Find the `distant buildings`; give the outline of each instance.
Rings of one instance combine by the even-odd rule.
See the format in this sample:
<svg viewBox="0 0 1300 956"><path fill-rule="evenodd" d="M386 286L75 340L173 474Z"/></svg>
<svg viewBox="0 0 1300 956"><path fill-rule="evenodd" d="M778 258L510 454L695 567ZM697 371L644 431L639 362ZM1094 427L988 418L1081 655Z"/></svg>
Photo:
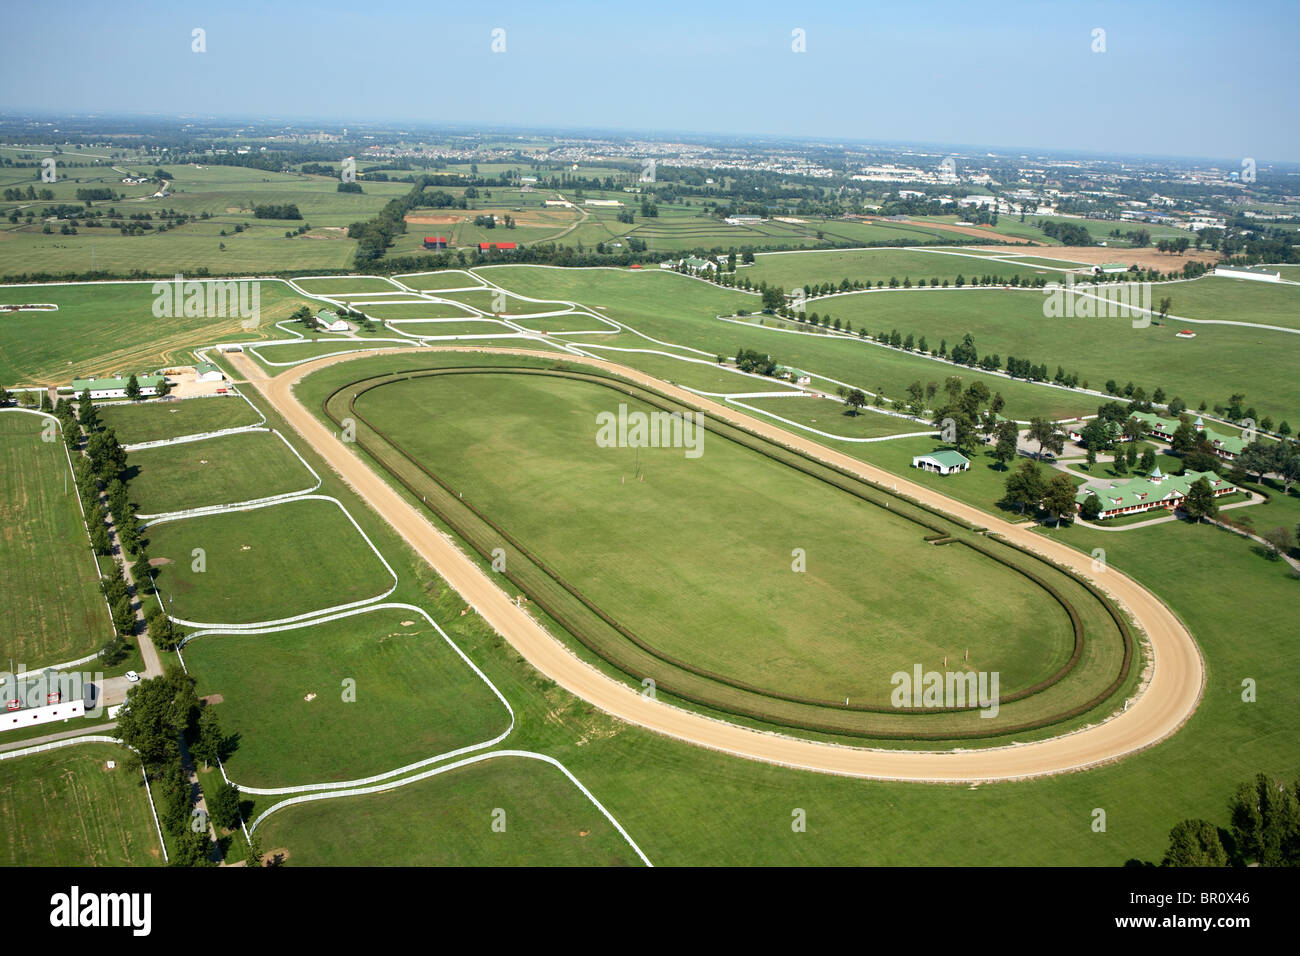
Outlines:
<svg viewBox="0 0 1300 956"><path fill-rule="evenodd" d="M500 242L494 243L484 242L480 242L477 247L481 253L486 253L493 249L512 252L518 249L518 245L514 242Z"/></svg>
<svg viewBox="0 0 1300 956"><path fill-rule="evenodd" d="M423 241L423 248L427 250L445 250L448 245L448 241L446 237L438 236L426 236Z"/></svg>

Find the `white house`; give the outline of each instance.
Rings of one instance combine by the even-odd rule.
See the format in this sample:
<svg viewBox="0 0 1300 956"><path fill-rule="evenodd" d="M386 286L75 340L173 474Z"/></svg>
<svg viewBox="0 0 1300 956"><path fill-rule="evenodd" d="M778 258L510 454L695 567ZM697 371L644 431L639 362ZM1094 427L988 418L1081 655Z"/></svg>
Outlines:
<svg viewBox="0 0 1300 956"><path fill-rule="evenodd" d="M195 377L197 382L219 382L224 380L224 375L219 367L212 363L203 363L195 367Z"/></svg>
<svg viewBox="0 0 1300 956"><path fill-rule="evenodd" d="M324 331L329 332L346 332L350 330L351 326L345 320L328 310L321 310L316 317L319 328Z"/></svg>

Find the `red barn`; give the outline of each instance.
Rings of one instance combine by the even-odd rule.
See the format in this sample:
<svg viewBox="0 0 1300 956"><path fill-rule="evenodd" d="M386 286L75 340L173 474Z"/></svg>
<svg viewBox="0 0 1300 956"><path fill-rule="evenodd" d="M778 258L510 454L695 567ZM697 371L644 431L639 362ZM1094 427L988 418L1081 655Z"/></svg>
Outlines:
<svg viewBox="0 0 1300 956"><path fill-rule="evenodd" d="M643 267L639 264L633 264L628 268L632 269L636 269L638 270L642 268Z"/></svg>
<svg viewBox="0 0 1300 956"><path fill-rule="evenodd" d="M478 247L480 252L485 253L494 248L500 251L513 251L518 248L516 242L503 242L493 243L479 242Z"/></svg>
<svg viewBox="0 0 1300 956"><path fill-rule="evenodd" d="M446 249L448 241L446 237L426 237L423 242L424 249Z"/></svg>

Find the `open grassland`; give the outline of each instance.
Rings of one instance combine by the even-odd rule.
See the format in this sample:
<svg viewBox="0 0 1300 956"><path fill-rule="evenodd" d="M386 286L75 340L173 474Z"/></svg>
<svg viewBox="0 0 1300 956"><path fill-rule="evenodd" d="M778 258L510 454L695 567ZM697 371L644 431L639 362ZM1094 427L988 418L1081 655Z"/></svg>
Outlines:
<svg viewBox="0 0 1300 956"><path fill-rule="evenodd" d="M236 308L229 308L229 317L155 317L153 283L126 283L0 287L0 303L58 303L59 311L0 313L0 382L7 384L69 384L74 377L101 376L114 373L149 372L163 366L194 363L194 349L220 341L252 341L282 334L273 323L285 319L304 302L279 281L260 282L260 323L257 328L243 329Z"/></svg>
<svg viewBox="0 0 1300 956"><path fill-rule="evenodd" d="M392 327L402 334L421 336L465 335L509 335L514 333L513 329L498 321L490 319L470 319L465 321L445 320L415 321L401 321Z"/></svg>
<svg viewBox="0 0 1300 956"><path fill-rule="evenodd" d="M295 279L295 284L311 294L335 295L381 293L391 292L396 293L405 292L400 287L381 277L363 276L342 276L334 277Z"/></svg>
<svg viewBox="0 0 1300 956"><path fill-rule="evenodd" d="M936 664L962 653L969 634L985 635L975 652L988 670L999 670L1008 693L1044 679L1069 656L1071 633L1061 609L1033 584L963 547L936 548L922 541L925 529L830 489L783 466L709 434L698 458L687 458L682 448L600 448L595 441L597 412L617 409L624 396L602 386L543 377L489 374L414 380L384 386L361 395L358 411L446 481L602 608L663 653L744 682L806 697L888 704L891 674L918 661ZM888 579L873 575L871 587L854 587L855 569L886 568ZM951 606L962 606L965 625L959 636L943 624ZM804 548L811 561L806 574L792 571L791 549ZM537 509L535 495L544 488L548 509ZM743 515L763 516L756 529ZM571 520L554 521L557 510Z"/></svg>
<svg viewBox="0 0 1300 956"><path fill-rule="evenodd" d="M1294 420L1300 418L1300 380L1290 373L1290 356L1297 343L1290 333L1212 325L1195 326L1195 339L1179 339L1175 334L1182 326L1175 320L1134 329L1134 317L1086 318L1045 317L1045 294L1032 291L983 290L865 293L821 299L808 305L876 335L893 330L925 337L933 350L945 339L949 350L969 331L980 354L997 353L1004 363L1008 354L1078 373L1091 388L1100 390L1110 378L1122 386L1130 380L1151 395L1157 386L1195 407L1202 401L1217 404L1236 391L1244 391L1260 413ZM1199 282L1155 287L1153 301L1168 293L1177 313L1180 302ZM1010 417L1026 419L1006 380L990 387L1004 392ZM929 379L939 380L959 370L934 363ZM1074 401L1096 408L1097 400L1078 395ZM1229 313L1223 317L1245 318L1239 313Z"/></svg>
<svg viewBox="0 0 1300 956"><path fill-rule="evenodd" d="M326 866L641 866L635 852L592 803L554 767L528 758L499 757L379 794L310 802L289 807L268 818L258 831L264 848L287 848L289 865ZM494 819L504 821L504 832L493 830Z"/></svg>
<svg viewBox="0 0 1300 956"><path fill-rule="evenodd" d="M112 635L108 612L99 590L99 578L59 433L53 428L54 442L41 440L46 420L19 412L0 412L0 565L4 570L4 583L0 590L0 616L6 624L1 654L6 662L37 667L82 657L99 647Z"/></svg>
<svg viewBox="0 0 1300 956"><path fill-rule="evenodd" d="M131 444L169 439L228 428L259 424L260 417L249 404L237 396L176 401L133 403L107 403L98 405L100 419L108 427L112 427L120 443Z"/></svg>
<svg viewBox="0 0 1300 956"><path fill-rule="evenodd" d="M956 374L966 382L982 380L992 392L1001 392L1007 401L1006 415L1025 421L1036 414L1058 419L1096 411L1097 398L995 377L860 342L830 336L782 332L754 325L720 322L715 316L758 309L757 297L674 274L595 270L558 270L521 266L485 269L484 274L501 285L535 297L561 297L591 306L653 338L730 357L741 347L771 354L779 363L900 399L913 381L941 381ZM839 303L913 295L909 292L827 298L822 310L843 318L848 308ZM921 296L940 298L966 293L917 293ZM638 368L636 355L628 353L626 363ZM875 332L872 319L865 323ZM648 342L646 348L663 348Z"/></svg>
<svg viewBox="0 0 1300 956"><path fill-rule="evenodd" d="M380 305L357 304L357 308L377 320L403 319L474 318L480 314L453 303L422 301L417 302Z"/></svg>
<svg viewBox="0 0 1300 956"><path fill-rule="evenodd" d="M255 787L280 787L367 777L494 737L506 729L510 716L490 690L431 626L408 610L381 610L326 624L268 635L224 635L203 637L184 647L187 670L198 678L198 694L212 697L224 732L238 736L238 747L225 764L228 775L239 784Z"/></svg>
<svg viewBox="0 0 1300 956"><path fill-rule="evenodd" d="M1168 287L1166 292L1172 300L1171 312L1176 315L1200 319L1218 319L1265 324L1300 329L1300 286L1212 276ZM1212 330L1196 326L1197 335Z"/></svg>
<svg viewBox="0 0 1300 956"><path fill-rule="evenodd" d="M433 291L460 288L469 288L482 287L482 282L475 276L462 270L447 270L437 272L410 274L395 276L395 280L411 288L428 291Z"/></svg>
<svg viewBox="0 0 1300 956"><path fill-rule="evenodd" d="M1058 268L1041 267L1029 262L1013 265L1000 262L981 261L980 255L955 254L954 250L938 251L882 248L851 250L813 251L794 253L759 253L753 265L741 268L738 274L754 282L765 281L791 291L798 287L830 282L838 286L842 279L889 283L891 278L910 278L914 285L923 278L928 284L933 278L953 284L960 274L968 283L972 276L997 275L1008 280L1017 275L1024 281L1040 277L1050 280L1061 278L1060 267L1069 267L1063 263L1056 263Z"/></svg>
<svg viewBox="0 0 1300 956"><path fill-rule="evenodd" d="M912 420L879 413L868 408L852 415L843 403L830 399L806 397L760 398L742 399L748 410L756 410L833 435L849 438L873 438L927 430L928 426Z"/></svg>
<svg viewBox="0 0 1300 956"><path fill-rule="evenodd" d="M765 377L748 375L729 367L709 362L700 356L693 356L688 360L676 358L671 354L662 354L662 347L635 337L621 337L617 348L624 348L658 350L646 352L630 352L591 348L592 353L598 357L643 371L659 379L705 393L770 392L787 391L792 388L790 383ZM592 338L590 342L604 344L607 338Z"/></svg>
<svg viewBox="0 0 1300 956"><path fill-rule="evenodd" d="M379 595L391 587L391 577L340 509L329 501L295 500L254 510L183 519L149 526L150 551L155 560L166 559L156 580L169 612L180 618L204 622L245 623L284 618ZM194 549L204 550L205 570L195 571Z"/></svg>
<svg viewBox="0 0 1300 956"><path fill-rule="evenodd" d="M72 746L47 752L0 761L0 865L65 867L162 865L163 858L142 775L123 766L130 752L117 746L96 743ZM116 760L115 770L105 767L108 760Z"/></svg>
<svg viewBox="0 0 1300 956"><path fill-rule="evenodd" d="M316 481L281 438L269 432L243 432L186 443L137 450L130 453L130 496L142 514L160 514L192 508L248 501L310 489Z"/></svg>
<svg viewBox="0 0 1300 956"><path fill-rule="evenodd" d="M296 363L342 352L372 348L404 348L408 343L393 341L369 341L365 339L347 338L345 339L323 339L310 341L268 344L262 345L248 352L273 374L283 370L281 366L268 364L268 360L277 363ZM413 341L409 343L414 348Z"/></svg>

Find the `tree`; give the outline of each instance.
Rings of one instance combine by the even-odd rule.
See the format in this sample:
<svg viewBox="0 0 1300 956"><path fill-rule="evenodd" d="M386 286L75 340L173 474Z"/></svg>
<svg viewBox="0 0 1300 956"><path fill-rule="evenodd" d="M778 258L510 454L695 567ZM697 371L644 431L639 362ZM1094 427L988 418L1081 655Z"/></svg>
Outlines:
<svg viewBox="0 0 1300 956"><path fill-rule="evenodd" d="M125 706L119 714L115 736L137 752L146 769L152 771L179 756L179 738L192 724L200 706L194 690L195 680L173 663L163 676L142 681L129 688Z"/></svg>
<svg viewBox="0 0 1300 956"><path fill-rule="evenodd" d="M1293 534L1290 528L1286 526L1279 526L1264 532L1260 535L1269 547L1269 556L1271 560L1277 560L1279 556L1289 553L1295 542Z"/></svg>
<svg viewBox="0 0 1300 956"><path fill-rule="evenodd" d="M861 389L853 388L844 396L844 402L849 411L850 415L856 416L862 408L866 406L867 402L866 395Z"/></svg>
<svg viewBox="0 0 1300 956"><path fill-rule="evenodd" d="M1076 489L1073 481L1069 475L1057 471L1048 482L1043 498L1043 507L1059 522L1072 518L1075 512L1076 504Z"/></svg>
<svg viewBox="0 0 1300 956"><path fill-rule="evenodd" d="M1277 464L1277 452L1280 446L1273 444L1268 444L1258 441L1254 441L1243 448L1237 460L1238 464L1247 472L1254 472L1259 476L1258 480L1262 482L1265 473L1274 470Z"/></svg>
<svg viewBox="0 0 1300 956"><path fill-rule="evenodd" d="M1054 455L1062 452L1064 445L1064 435L1057 430L1055 423L1049 420L1035 417L1031 419L1028 431L1027 438L1039 443L1038 459L1042 458L1044 451L1051 451Z"/></svg>
<svg viewBox="0 0 1300 956"><path fill-rule="evenodd" d="M1098 417L1083 427L1080 433L1082 441L1087 449L1091 451L1109 449L1113 444L1112 424L1110 420Z"/></svg>
<svg viewBox="0 0 1300 956"><path fill-rule="evenodd" d="M1097 520L1101 512L1101 504L1099 499L1095 493L1090 493L1085 499L1080 510L1080 515L1083 519L1091 521Z"/></svg>
<svg viewBox="0 0 1300 956"><path fill-rule="evenodd" d="M1170 841L1161 865L1168 867L1225 867L1228 862L1227 854L1221 842L1217 828L1206 820L1188 819L1177 824L1171 829L1169 837Z"/></svg>
<svg viewBox="0 0 1300 956"><path fill-rule="evenodd" d="M995 431L997 441L992 455L1001 466L1004 471L1007 467L1007 463L1015 458L1018 445L1018 428L1014 422L1003 420L997 424Z"/></svg>
<svg viewBox="0 0 1300 956"><path fill-rule="evenodd" d="M189 749L195 758L203 762L205 771L212 764L222 759L225 740L216 714L211 706L206 706L199 715L197 734Z"/></svg>
<svg viewBox="0 0 1300 956"><path fill-rule="evenodd" d="M139 382L136 375L133 372L129 377L126 385L125 392L127 399L133 401L138 401L141 396L141 392Z"/></svg>
<svg viewBox="0 0 1300 956"><path fill-rule="evenodd" d="M1253 781L1239 785L1230 804L1231 831L1237 854L1243 862L1255 862L1262 866L1275 866L1297 862L1297 840L1300 835L1300 810L1295 795L1279 782L1272 781L1265 773L1259 773Z"/></svg>
<svg viewBox="0 0 1300 956"><path fill-rule="evenodd" d="M240 810L240 794L237 786L229 782L225 782L216 788L215 792L208 797L207 803L211 818L216 825L227 830L233 830L239 827L241 819Z"/></svg>
<svg viewBox="0 0 1300 956"><path fill-rule="evenodd" d="M1153 470L1156 464L1156 456L1154 450L1148 446L1142 453L1140 462L1138 466L1139 470L1148 474Z"/></svg>
<svg viewBox="0 0 1300 956"><path fill-rule="evenodd" d="M1191 485L1186 496L1183 501L1182 506L1187 515L1200 523L1204 517L1213 517L1217 515L1218 505L1211 486L1206 478L1203 476Z"/></svg>
<svg viewBox="0 0 1300 956"><path fill-rule="evenodd" d="M1019 468L1008 476L1005 488L1005 501L1018 506L1022 515L1027 507L1037 507L1045 492L1045 485L1037 464L1030 460L1024 460Z"/></svg>

